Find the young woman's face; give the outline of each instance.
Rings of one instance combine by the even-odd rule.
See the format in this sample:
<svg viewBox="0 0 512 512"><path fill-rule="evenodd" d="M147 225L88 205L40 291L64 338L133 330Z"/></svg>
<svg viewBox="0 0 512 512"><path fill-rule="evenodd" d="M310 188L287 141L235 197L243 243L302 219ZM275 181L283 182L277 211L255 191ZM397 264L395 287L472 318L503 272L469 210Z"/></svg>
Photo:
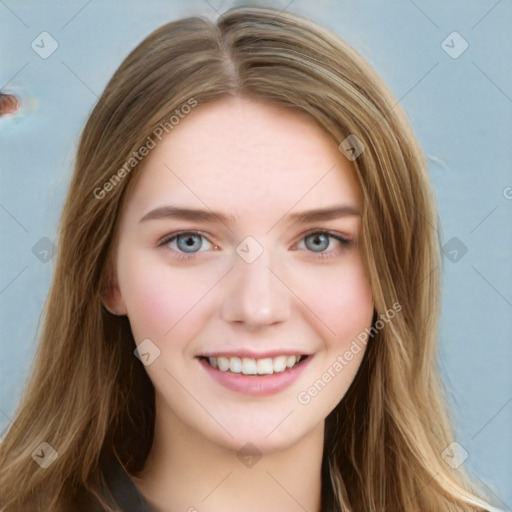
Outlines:
<svg viewBox="0 0 512 512"><path fill-rule="evenodd" d="M308 116L249 99L231 98L196 107L146 158L140 179L122 212L116 259L116 284L105 302L114 313L128 315L136 345L141 345L145 368L156 389L157 420L170 435L187 432L236 451L251 442L263 453L282 449L323 428L323 420L345 394L360 365L365 349L355 350L353 340L371 324L374 304L357 243L360 224L361 195L353 169L334 143Z"/></svg>

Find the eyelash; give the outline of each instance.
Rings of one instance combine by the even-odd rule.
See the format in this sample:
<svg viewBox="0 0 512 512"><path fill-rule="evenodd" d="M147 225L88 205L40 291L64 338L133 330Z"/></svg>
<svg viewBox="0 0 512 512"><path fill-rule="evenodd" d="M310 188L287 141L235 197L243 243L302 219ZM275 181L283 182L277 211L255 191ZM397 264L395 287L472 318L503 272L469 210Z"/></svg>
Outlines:
<svg viewBox="0 0 512 512"><path fill-rule="evenodd" d="M344 248L348 248L351 244L351 241L338 234L336 234L327 230L314 230L306 233L302 236L301 240L312 235L323 234L340 242ZM165 246L182 235L197 235L202 237L208 239L206 235L198 231L179 231L181 232L172 233L165 236L157 243L158 248ZM183 261L192 258L201 251L191 253L187 253L170 249L174 253L173 257L180 261ZM308 251L320 258L329 258L337 255L331 252L320 252L316 253L313 251Z"/></svg>

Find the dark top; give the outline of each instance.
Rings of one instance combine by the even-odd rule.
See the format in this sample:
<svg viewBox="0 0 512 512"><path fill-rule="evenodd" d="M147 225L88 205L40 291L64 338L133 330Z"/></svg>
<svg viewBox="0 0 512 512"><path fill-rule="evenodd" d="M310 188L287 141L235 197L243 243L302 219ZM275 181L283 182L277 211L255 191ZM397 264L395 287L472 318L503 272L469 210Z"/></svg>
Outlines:
<svg viewBox="0 0 512 512"><path fill-rule="evenodd" d="M156 512L145 500L116 457L114 456L107 464L105 470L105 476L109 489L116 501L111 504L120 512ZM332 496L329 496L329 506L324 510L337 510L336 506L332 503ZM485 512L504 512L500 510L492 508L493 509ZM104 512L99 510L96 512Z"/></svg>
<svg viewBox="0 0 512 512"><path fill-rule="evenodd" d="M155 512L145 500L116 457L113 457L106 466L104 475L110 491L116 501L112 505L118 508L119 512Z"/></svg>

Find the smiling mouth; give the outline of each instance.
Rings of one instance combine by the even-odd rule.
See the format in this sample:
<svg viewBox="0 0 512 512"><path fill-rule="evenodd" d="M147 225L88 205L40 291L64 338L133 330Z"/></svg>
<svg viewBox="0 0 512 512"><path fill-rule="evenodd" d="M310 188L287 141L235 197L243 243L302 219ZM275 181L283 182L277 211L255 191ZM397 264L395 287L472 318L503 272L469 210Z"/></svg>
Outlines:
<svg viewBox="0 0 512 512"><path fill-rule="evenodd" d="M271 375L277 373L281 373L294 367L300 364L310 356L304 355L282 355L277 357L256 359L247 357L226 357L222 356L214 357L208 357L200 356L200 359L204 360L213 368L225 372L250 376L258 376Z"/></svg>

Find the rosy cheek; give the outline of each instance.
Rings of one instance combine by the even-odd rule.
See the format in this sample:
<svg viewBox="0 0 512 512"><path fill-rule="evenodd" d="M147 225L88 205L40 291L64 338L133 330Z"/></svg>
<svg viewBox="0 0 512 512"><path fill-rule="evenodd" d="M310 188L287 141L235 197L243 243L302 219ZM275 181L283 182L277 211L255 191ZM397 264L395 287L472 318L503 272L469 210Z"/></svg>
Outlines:
<svg viewBox="0 0 512 512"><path fill-rule="evenodd" d="M318 326L320 337L339 347L343 347L350 344L351 340L367 327L371 325L373 310L373 301L370 287L362 268L356 265L338 271L335 276L331 271L329 279L325 278L316 280L315 285L308 291L304 289L310 299L304 301L317 316L313 324Z"/></svg>
<svg viewBox="0 0 512 512"><path fill-rule="evenodd" d="M166 279L162 279L161 270L158 265L140 258L134 258L120 262L120 280L123 284L122 293L126 303L131 326L135 339L157 338L167 331L175 322L174 317L179 314L178 307L182 291L174 294Z"/></svg>
<svg viewBox="0 0 512 512"><path fill-rule="evenodd" d="M199 312L201 299L207 292L209 287L205 287L203 281L199 279L191 279L191 274L169 266L153 259L144 261L141 257L138 261L128 262L125 266L125 288L123 292L127 300L128 315L135 338L153 338L162 342L171 335L175 335Z"/></svg>
<svg viewBox="0 0 512 512"><path fill-rule="evenodd" d="M338 311L345 311L342 317L341 315L342 321L338 320L337 331L344 334L342 339L351 340L366 328L370 327L374 308L371 291L365 281L355 281L350 289L354 293L343 296L343 303L339 305Z"/></svg>

